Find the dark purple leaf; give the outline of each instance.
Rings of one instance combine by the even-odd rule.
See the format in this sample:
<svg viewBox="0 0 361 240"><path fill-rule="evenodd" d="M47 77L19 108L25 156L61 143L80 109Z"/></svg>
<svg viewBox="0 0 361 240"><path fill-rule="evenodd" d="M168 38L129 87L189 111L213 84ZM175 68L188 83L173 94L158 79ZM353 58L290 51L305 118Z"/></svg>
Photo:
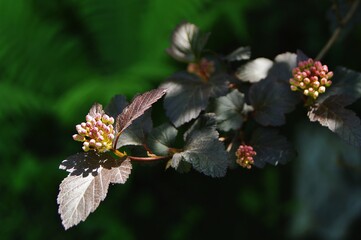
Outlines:
<svg viewBox="0 0 361 240"><path fill-rule="evenodd" d="M249 95L250 102L254 109L254 117L257 122L264 126L279 126L285 124L285 114L290 112L294 109L296 104L300 101L299 95L289 89L289 85L279 81L274 77L267 77L267 78L255 84L250 88Z"/></svg>
<svg viewBox="0 0 361 240"><path fill-rule="evenodd" d="M290 160L295 156L295 152L291 144L287 140L284 136L280 135L276 129L258 128L253 134L251 139L250 144L256 152L258 154L254 158L254 165L261 168L265 166L266 162L273 165L284 164Z"/></svg>
<svg viewBox="0 0 361 240"><path fill-rule="evenodd" d="M122 132L117 142L116 149L117 149L123 146L136 145L140 145L144 144L146 136L152 129L153 125L153 122L151 116L151 109L148 109L144 114L135 120L134 120L132 124Z"/></svg>
<svg viewBox="0 0 361 240"><path fill-rule="evenodd" d="M166 156L170 153L169 150L174 144L176 138L178 133L178 130L171 125L172 124L165 123L153 129L150 133L147 139L147 144L152 151L154 153L160 156Z"/></svg>
<svg viewBox="0 0 361 240"><path fill-rule="evenodd" d="M343 102L344 104L348 100L344 101L344 96L334 95L328 98L322 102L315 105L311 109L308 113L308 115L311 121L317 121L323 126L327 127L338 135L348 143L357 147L361 147L361 127L360 120L353 111L344 108Z"/></svg>
<svg viewBox="0 0 361 240"><path fill-rule="evenodd" d="M244 98L244 94L237 90L233 90L233 91L226 95L216 99L215 105L215 109L214 111L216 115L217 124L217 128L223 131L235 130L240 128L243 122L243 109L245 102Z"/></svg>
<svg viewBox="0 0 361 240"><path fill-rule="evenodd" d="M209 81L206 82L195 75L184 72L177 73L170 77L168 81L160 87L168 89L164 101L164 106L166 111L166 115L170 118L171 122L177 127L197 117L200 113L200 112L206 108L210 97L217 97L226 94L227 90L227 81L228 79L226 75L218 75L211 77Z"/></svg>
<svg viewBox="0 0 361 240"><path fill-rule="evenodd" d="M117 119L117 116L122 113L123 110L128 104L127 100L126 102L126 97L122 95L115 95L111 100L109 104L106 106L105 111L107 114L115 119Z"/></svg>
<svg viewBox="0 0 361 240"><path fill-rule="evenodd" d="M332 78L333 84L327 89L325 93L321 95L317 102L322 102L327 98L333 95L342 95L344 100L343 101L347 100L347 104L344 105L348 105L354 102L361 97L361 73L343 67L339 67L334 71L334 75Z"/></svg>
<svg viewBox="0 0 361 240"><path fill-rule="evenodd" d="M194 169L208 176L215 177L223 177L226 173L228 165L228 156L225 150L223 143L218 140L219 135L215 128L215 118L211 121L206 121L211 116L207 116L202 123L197 121L194 125L198 125L192 128L191 127L192 131L187 133L186 138L186 143L183 152L178 153L174 154L171 163L172 167L177 169L179 165L184 161L190 163ZM213 121L214 125L212 127L208 124ZM205 122L205 128L200 128L203 124Z"/></svg>

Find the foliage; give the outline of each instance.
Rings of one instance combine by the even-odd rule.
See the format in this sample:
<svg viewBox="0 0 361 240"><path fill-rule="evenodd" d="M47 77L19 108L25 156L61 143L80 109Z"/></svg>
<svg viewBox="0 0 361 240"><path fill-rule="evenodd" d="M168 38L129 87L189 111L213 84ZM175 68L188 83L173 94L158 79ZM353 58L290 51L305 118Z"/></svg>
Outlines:
<svg viewBox="0 0 361 240"><path fill-rule="evenodd" d="M347 74L336 74L337 87L332 91L325 91L332 83L333 72L320 62L309 58L299 50L297 54L288 52L276 56L274 61L263 58L258 58L238 67L235 75L229 63L233 61L247 60L250 56L248 47L240 47L223 59L219 56L211 55L204 50L210 34L204 33L195 24L184 22L175 28L168 53L176 60L187 63L187 70L173 75L159 88L144 93L136 97L128 106L124 108L125 97L119 96L114 97L109 107L115 114L110 118L102 109L102 105L94 104L86 117L87 122L77 126L78 133L72 137L76 140L84 142L83 150L87 153L69 157L60 167L70 172L69 176L62 182L58 199L60 216L66 229L85 220L89 213L94 211L105 197L109 183L116 173L126 179L131 171L109 173L127 163L128 169L132 168L129 160L142 161L167 160L166 168L171 167L181 172L189 172L191 168L208 176L215 177L224 177L229 166L237 165L250 169L252 165L263 168L267 162L274 165L283 164L294 158L294 150L291 143L275 129L262 128L256 125L277 127L286 124L286 114L295 110L297 104L303 100L305 107L309 109L308 115L311 121L317 121L356 147L361 146L361 127L360 120L353 111L343 108L350 103L347 97L351 95L353 101L359 98L358 89L348 93L348 83L344 78L350 79L349 74L357 87L360 83L360 74L344 69ZM140 117L164 96L165 113L171 123L164 123L153 131L151 125L141 121L150 128L145 129L141 126L129 131L129 135L121 135L136 119ZM121 146L135 144L144 148L143 152L128 150L119 152ZM185 131L179 148L175 148L171 146L181 131ZM242 142L237 151L232 145ZM115 159L107 155L107 151L113 152ZM73 175L82 175L86 181L78 177L75 180ZM244 85L248 85L248 91L241 92ZM131 136L139 136L136 144ZM119 139L129 144L118 144ZM248 122L255 122L254 126L249 127ZM113 123L115 118L114 128L106 125ZM68 194L69 188L73 189L72 194ZM112 140L112 147L108 143L108 139ZM215 102L213 107L210 103L211 99ZM88 193L89 188L96 195Z"/></svg>
<svg viewBox="0 0 361 240"><path fill-rule="evenodd" d="M301 227L294 232L295 237L303 236L307 239L315 233L317 238L332 239L352 238L357 229L357 206L352 204L358 197L356 189L359 183L357 148L349 147L339 163L340 154L333 151L327 156L322 154L333 146L320 144L326 139L334 139L333 135L324 135L306 145L315 133L296 123L307 121L305 109L328 128L317 128L318 123L312 123L316 130L334 129L335 133L357 146L360 133L354 127L359 125L359 66L357 58L359 54L359 5L351 20L341 24L340 18L348 14L354 1L332 1L340 7L328 10L332 31L341 28L341 43L335 42L324 61L334 73L332 86L320 96L311 110L302 106L303 96L286 88L289 72L277 68L286 69L288 60L271 70L278 59L264 61L270 64L268 70L247 72L256 79L271 78L270 82L257 81L240 82L238 73L256 59L272 59L279 54L301 48L311 56L315 56L330 35L327 22L322 20L330 1L273 1L228 0L220 2L207 0L145 1L85 1L5 0L0 3L2 11L0 18L0 94L2 98L0 106L0 134L3 138L0 144L2 174L1 179L0 233L3 239L77 239L82 238L121 239L136 239L152 236L163 239L212 238L238 239L240 235L245 238L286 238L287 225L293 217L298 218L296 224ZM60 160L78 151L80 146L70 141L75 124L81 121L93 102L108 103L115 94L116 105L103 109L112 116L120 114L133 95L167 84L178 84L177 77L186 76L200 90L207 86L203 100L196 103L189 116L182 116L184 124L172 125L179 118L162 109L163 97L121 133L116 148L132 157L132 174L125 185L112 187L103 205L83 223L67 231L62 228L56 209L57 186L66 173L57 169ZM196 73L194 64L191 68L171 60L166 54L172 29L187 20L198 26L201 32L212 31L200 56L214 63L214 69L218 76L209 83L203 82L205 75ZM88 152L87 158L82 151L78 157L67 158L68 169L105 171L122 163L114 152L107 152L99 159L96 152ZM254 167L251 171L236 169L237 165L235 153L242 140L258 149L254 165L270 163L279 167L266 166L262 171ZM226 162L219 162L215 165L199 165L198 158L204 157L203 151L211 151L215 157L227 155L227 176L220 179L201 177L196 170L216 176L217 172L203 170L216 166L222 176ZM257 111L251 103L250 88L256 94L279 80L283 74L285 82L272 87L291 102L286 104L273 96L253 94L253 103L259 103ZM316 189L320 179L326 179L317 192L316 199L294 197L293 193L302 188ZM302 209L317 209L317 224L310 226L302 225ZM265 99L285 105L280 108L272 106L261 108L260 103ZM197 141L200 136L217 147L211 149ZM293 179L300 171L311 175L300 176L300 184L293 185ZM323 222L331 211L339 223ZM172 156L185 156L174 172L175 162ZM318 166L294 167L305 163L305 158ZM307 153L318 150L320 154L310 160ZM294 157L294 147L298 155L297 160L280 166ZM341 203L334 196L340 194L347 202ZM294 141L303 132L306 140ZM188 88L180 81L179 90ZM252 58L250 62L250 48L244 45L252 45ZM157 161L143 161L151 157ZM182 68L184 73L174 73ZM165 157L156 160L155 155ZM336 160L328 161L332 155ZM179 176L178 172L189 173ZM341 64L348 67L334 67Z"/></svg>

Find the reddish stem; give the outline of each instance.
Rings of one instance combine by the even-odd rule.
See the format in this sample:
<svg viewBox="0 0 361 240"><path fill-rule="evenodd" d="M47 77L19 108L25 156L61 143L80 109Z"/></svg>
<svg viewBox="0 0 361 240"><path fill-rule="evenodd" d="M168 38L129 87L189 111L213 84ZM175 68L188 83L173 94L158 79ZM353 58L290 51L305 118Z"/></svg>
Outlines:
<svg viewBox="0 0 361 240"><path fill-rule="evenodd" d="M133 161L154 161L167 159L171 158L168 156L162 156L146 157L140 157L132 156L128 156L129 159Z"/></svg>

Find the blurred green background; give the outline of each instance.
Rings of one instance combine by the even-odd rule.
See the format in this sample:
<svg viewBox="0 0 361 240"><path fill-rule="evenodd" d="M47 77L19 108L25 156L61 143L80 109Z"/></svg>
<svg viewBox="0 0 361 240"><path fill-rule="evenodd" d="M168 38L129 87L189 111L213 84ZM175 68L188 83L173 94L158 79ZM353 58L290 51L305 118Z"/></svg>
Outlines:
<svg viewBox="0 0 361 240"><path fill-rule="evenodd" d="M331 34L327 17L332 1L232 0L215 1L207 0L0 0L0 154L0 239L253 239L257 238L278 239L353 239L361 226L360 153L338 141L336 137L316 124L308 123L305 109L287 116L290 123L282 129L295 144L300 156L286 165L248 171L241 169L230 171L224 179L212 179L198 173L178 174L172 170L164 171L164 164L134 164L134 170L127 183L110 187L107 197L87 220L67 231L63 229L57 210L56 199L60 182L68 174L57 168L62 160L80 150L80 145L71 139L76 124L82 121L91 105L96 101L105 105L114 94L125 94L129 99L135 94L157 87L170 74L186 67L171 59L165 52L173 29L180 21L187 20L212 33L208 47L225 55L238 47L248 45L252 47L252 58L265 57L272 59L279 53L300 49L310 56L316 56ZM358 24L344 34L323 60L331 67L338 65L361 71L360 55L361 29ZM358 111L360 103L350 106Z"/></svg>

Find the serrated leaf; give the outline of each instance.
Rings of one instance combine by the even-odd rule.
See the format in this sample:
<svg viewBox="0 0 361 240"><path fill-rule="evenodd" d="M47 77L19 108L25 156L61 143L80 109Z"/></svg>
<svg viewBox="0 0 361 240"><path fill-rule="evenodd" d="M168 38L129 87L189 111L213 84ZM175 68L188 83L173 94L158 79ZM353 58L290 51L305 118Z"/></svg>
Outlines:
<svg viewBox="0 0 361 240"><path fill-rule="evenodd" d="M223 131L235 130L240 128L243 122L242 112L245 101L244 100L245 95L237 90L234 90L225 96L216 99L215 106L215 111L217 123L217 128Z"/></svg>
<svg viewBox="0 0 361 240"><path fill-rule="evenodd" d="M201 53L204 47L208 40L210 34L208 33L203 34L196 25L191 23L185 22L177 26L172 35L171 47L167 49L168 54L178 61L187 62L194 62Z"/></svg>
<svg viewBox="0 0 361 240"><path fill-rule="evenodd" d="M297 55L293 53L288 52L277 55L275 58L274 64L270 70L269 71L268 75L277 78L277 81L283 82L288 85L289 85L289 80L292 76L292 71L297 65Z"/></svg>
<svg viewBox="0 0 361 240"><path fill-rule="evenodd" d="M322 102L312 107L308 113L308 115L311 121L318 121L321 125L326 127L338 135L348 143L357 147L361 147L361 125L360 120L353 111L344 108L342 104L344 96L333 95L328 98Z"/></svg>
<svg viewBox="0 0 361 240"><path fill-rule="evenodd" d="M61 217L64 228L67 229L86 219L92 211L93 213L100 203L100 202L104 200L107 194L108 188L110 183L125 183L131 171L131 164L129 159L127 159L117 168L106 169L101 167L97 176L89 175L85 177L81 176L72 176L70 175L64 179L60 185L60 191L57 200L59 207L58 211Z"/></svg>
<svg viewBox="0 0 361 240"><path fill-rule="evenodd" d="M251 50L249 46L245 46L247 47L240 47L225 57L226 60L229 61L237 61L246 60L250 59L251 54Z"/></svg>
<svg viewBox="0 0 361 240"><path fill-rule="evenodd" d="M198 119L194 122L184 134L183 137L184 141L187 141L188 138L193 132L198 131L216 131L217 122L216 119L216 115L213 113L207 113L200 115Z"/></svg>
<svg viewBox="0 0 361 240"><path fill-rule="evenodd" d="M167 156L169 153L169 148L174 144L178 131L178 130L171 125L167 123L159 126L153 129L150 133L147 139L147 143L149 148L151 149L154 154L161 156Z"/></svg>
<svg viewBox="0 0 361 240"><path fill-rule="evenodd" d="M161 88L159 88L144 93L134 98L134 99L131 104L124 109L121 114L117 117L116 122L116 133L118 133L123 132L126 128L130 126L133 121L139 117L144 114L145 111L151 107L151 105L157 101L165 94L166 90Z"/></svg>
<svg viewBox="0 0 361 240"><path fill-rule="evenodd" d="M236 77L242 81L254 83L259 81L267 76L268 72L271 68L273 66L273 62L271 60L264 58L257 58L257 59L250 61L239 68L236 73Z"/></svg>
<svg viewBox="0 0 361 240"><path fill-rule="evenodd" d="M105 111L108 115L113 117L115 120L120 113L121 115L121 113L128 104L128 103L125 96L121 95L115 95L110 101L108 105L106 106Z"/></svg>
<svg viewBox="0 0 361 240"><path fill-rule="evenodd" d="M117 143L116 147L117 149L123 146L136 145L141 145L145 142L145 138L147 134L152 130L153 124L151 117L151 110L149 109L141 116L135 120L134 121L130 126L123 131L118 140Z"/></svg>
<svg viewBox="0 0 361 240"><path fill-rule="evenodd" d="M123 146L132 145L142 145L145 140L145 136L151 129L153 125L151 117L151 111L147 110L144 114L137 119L127 128L123 131L117 142L116 149L117 149ZM110 102L105 109L106 113L116 119L119 114L121 114L124 109L128 104L124 95L117 95L112 98Z"/></svg>
<svg viewBox="0 0 361 240"><path fill-rule="evenodd" d="M210 97L217 97L224 96L228 91L228 83L230 82L231 76L227 74L223 73L219 73L211 76L208 82L210 89Z"/></svg>
<svg viewBox="0 0 361 240"><path fill-rule="evenodd" d="M227 153L224 148L224 145L218 139L219 135L217 131L213 130L215 127L214 125L212 128L208 127L200 130L195 128L195 130L188 134L183 152L177 153L173 155L172 162L172 166L177 168L179 163L182 161L185 161L191 163L192 167L196 170L208 176L215 177L223 177L226 173L227 168L228 166Z"/></svg>
<svg viewBox="0 0 361 240"><path fill-rule="evenodd" d="M166 115L170 118L171 122L177 127L195 118L199 115L201 111L205 109L208 104L209 99L211 94L211 85L204 82L199 78L194 75L186 73L179 73L172 76L167 83L163 84L161 87L167 89L167 93L164 100L164 106L166 111Z"/></svg>
<svg viewBox="0 0 361 240"><path fill-rule="evenodd" d="M332 79L333 83L330 88L327 89L325 93L320 96L318 102L320 102L332 95L342 95L346 98L348 103L347 105L352 103L361 97L361 73L343 67L339 67L334 71L334 75Z"/></svg>
<svg viewBox="0 0 361 240"><path fill-rule="evenodd" d="M114 156L107 152L103 153L99 153L94 151L89 151L87 152L81 152L74 155L68 157L67 159L63 160L59 168L65 170L69 172L71 176L76 176L81 175L86 178L88 175L96 176L98 173L100 168L110 169L115 167L119 167L123 159L119 159L114 157Z"/></svg>
<svg viewBox="0 0 361 240"><path fill-rule="evenodd" d="M299 102L300 98L296 93L290 91L289 86L279 81L274 77L267 77L267 78L255 84L250 88L249 93L249 99L251 104L254 108L254 117L257 122L264 126L279 126L285 124L285 114L290 112L294 109L296 104Z"/></svg>
<svg viewBox="0 0 361 240"><path fill-rule="evenodd" d="M264 128L260 128L255 130L250 141L250 145L253 147L257 154L254 158L254 165L261 168L265 166L266 162L273 165L284 164L290 160L295 156L295 152L291 144L287 140L284 136L280 135L277 130Z"/></svg>

